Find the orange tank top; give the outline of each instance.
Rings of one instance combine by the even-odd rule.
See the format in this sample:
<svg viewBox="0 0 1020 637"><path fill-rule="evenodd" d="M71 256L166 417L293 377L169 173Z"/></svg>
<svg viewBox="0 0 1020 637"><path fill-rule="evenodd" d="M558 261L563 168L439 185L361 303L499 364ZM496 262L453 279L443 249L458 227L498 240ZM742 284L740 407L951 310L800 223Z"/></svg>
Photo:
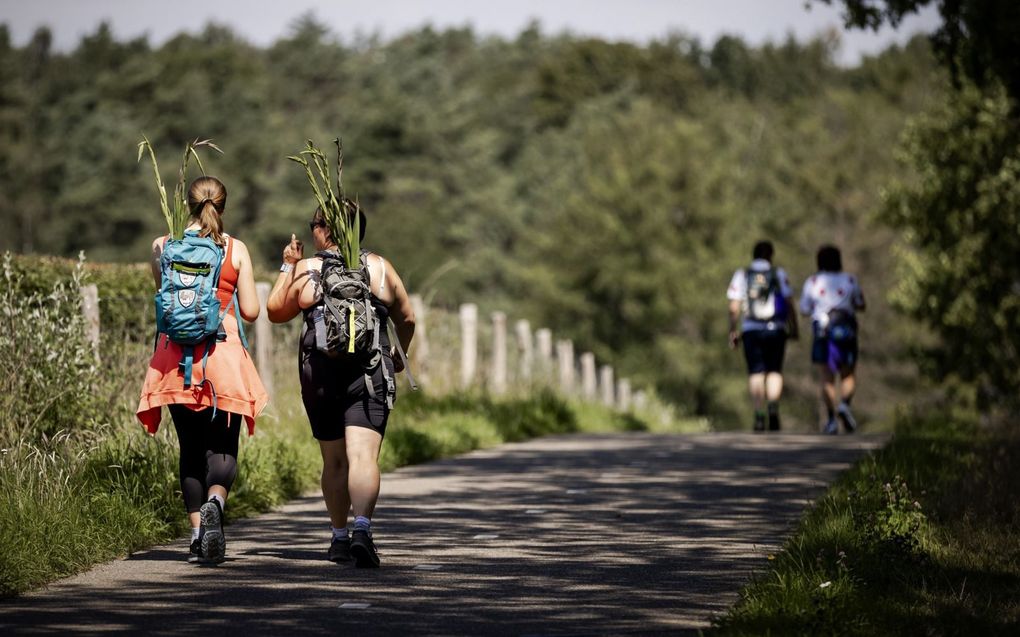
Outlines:
<svg viewBox="0 0 1020 637"><path fill-rule="evenodd" d="M220 277L217 293L217 297L220 301L221 305L221 311L225 309L229 303L236 289L239 273L232 263L232 253L234 241L229 235L225 235L227 242L224 260L221 268ZM235 315L237 314L235 307Z"/></svg>

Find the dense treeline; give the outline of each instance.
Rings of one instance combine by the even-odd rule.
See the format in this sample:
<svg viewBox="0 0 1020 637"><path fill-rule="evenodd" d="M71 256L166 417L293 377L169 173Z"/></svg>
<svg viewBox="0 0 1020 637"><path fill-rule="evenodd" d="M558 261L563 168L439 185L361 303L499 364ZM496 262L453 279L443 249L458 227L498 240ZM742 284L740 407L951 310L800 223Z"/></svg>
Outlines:
<svg viewBox="0 0 1020 637"><path fill-rule="evenodd" d="M247 239L256 258L271 268L291 232L303 233L313 205L300 171L284 159L311 137L321 145L342 133L348 161L345 180L369 211L369 246L390 256L411 288L445 305L472 299L541 322L695 412L729 417L746 413L741 360L726 349L725 288L732 270L747 261L753 241L764 236L776 241L778 261L794 275L796 288L814 269L814 251L822 241L842 245L846 268L860 273L871 307L864 325L863 412L908 388L913 375L902 361L913 326L892 313L884 298L894 279L892 246L897 236L876 219L883 184L909 170L893 160L893 150L909 119L941 97L947 82L921 37L847 70L833 64L834 41L790 42L754 48L734 37L722 37L709 47L681 35L642 46L544 34L534 25L512 40L479 37L468 29L422 29L391 41L341 42L316 20L305 17L269 48L257 48L218 25L153 47L144 39L117 42L104 25L68 53L54 52L46 29L18 48L0 26L0 172L1 250L72 255L83 248L92 260L143 261L150 238L165 229L148 167L135 163L135 145L143 132L155 143L168 183L185 140L211 136L226 152L207 159L207 168L229 186L226 227ZM813 391L803 346L790 352L792 389L802 419L813 423Z"/></svg>

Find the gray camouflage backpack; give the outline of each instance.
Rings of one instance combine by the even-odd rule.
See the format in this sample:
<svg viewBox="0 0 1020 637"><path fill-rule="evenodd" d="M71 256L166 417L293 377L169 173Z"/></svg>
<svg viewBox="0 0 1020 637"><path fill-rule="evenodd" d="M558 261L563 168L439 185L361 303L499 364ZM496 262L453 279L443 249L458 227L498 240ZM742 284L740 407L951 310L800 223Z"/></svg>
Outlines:
<svg viewBox="0 0 1020 637"><path fill-rule="evenodd" d="M321 251L315 255L323 260L319 276L323 302L315 310L314 319L316 348L331 358L346 360L364 367L366 388L373 398L378 398L372 379L372 372L381 364L382 354L380 343L380 332L389 328L379 318L372 303L369 271L366 257L368 253L362 249L357 269L350 269L337 251ZM394 380L386 365L381 365L386 386L384 390L388 407L392 408L396 388ZM397 338L393 341L403 361L412 389L417 388L409 372L406 357Z"/></svg>

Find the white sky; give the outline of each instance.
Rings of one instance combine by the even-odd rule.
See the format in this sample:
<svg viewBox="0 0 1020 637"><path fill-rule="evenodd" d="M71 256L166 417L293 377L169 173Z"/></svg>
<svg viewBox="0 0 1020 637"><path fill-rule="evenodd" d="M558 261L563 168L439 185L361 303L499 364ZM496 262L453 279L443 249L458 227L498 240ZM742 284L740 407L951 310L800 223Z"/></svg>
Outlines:
<svg viewBox="0 0 1020 637"><path fill-rule="evenodd" d="M709 47L721 34L735 34L756 45L769 41L781 41L791 32L801 41L830 29L840 30L843 46L837 60L844 64L856 64L863 55L877 52L894 42L904 42L917 31L930 32L938 25L938 13L931 7L905 21L896 31L886 28L879 32L843 31L838 1L835 7L806 0L475 0L210 0L0 0L0 22L8 24L15 43L22 46L38 26L47 25L53 30L55 47L62 50L73 48L84 34L93 32L101 20L108 20L119 39L148 34L151 43L158 45L179 31L198 31L209 21L225 24L255 44L266 45L285 33L295 18L310 10L345 41L351 42L357 34L379 34L387 39L429 23L438 28L471 25L477 33L514 37L531 19L538 19L545 34L564 32L642 43L677 31L696 35Z"/></svg>

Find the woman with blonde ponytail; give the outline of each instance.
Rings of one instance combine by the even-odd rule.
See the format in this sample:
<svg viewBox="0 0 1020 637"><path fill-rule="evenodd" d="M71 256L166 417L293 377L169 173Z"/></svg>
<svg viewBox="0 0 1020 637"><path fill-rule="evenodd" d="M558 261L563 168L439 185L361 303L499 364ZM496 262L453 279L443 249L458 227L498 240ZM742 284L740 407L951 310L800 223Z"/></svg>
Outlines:
<svg viewBox="0 0 1020 637"><path fill-rule="evenodd" d="M223 219L228 191L216 177L204 176L193 181L187 194L191 218L185 232L208 238L224 249L216 295L223 313L221 341L194 346L194 360L205 359L204 373L195 365L192 378L186 384L182 367L182 347L165 334L159 333L142 390L137 416L150 433L155 433L160 423L162 406L168 406L180 443L180 484L192 531L189 561L219 563L225 559L225 541L222 528L223 512L229 490L236 475L240 423L244 419L250 436L254 431L255 420L269 400L251 358L241 341L238 320L255 321L260 309L255 287L251 260L245 243L223 232ZM161 258L168 236L160 236L152 242L151 269L156 288L162 284Z"/></svg>

